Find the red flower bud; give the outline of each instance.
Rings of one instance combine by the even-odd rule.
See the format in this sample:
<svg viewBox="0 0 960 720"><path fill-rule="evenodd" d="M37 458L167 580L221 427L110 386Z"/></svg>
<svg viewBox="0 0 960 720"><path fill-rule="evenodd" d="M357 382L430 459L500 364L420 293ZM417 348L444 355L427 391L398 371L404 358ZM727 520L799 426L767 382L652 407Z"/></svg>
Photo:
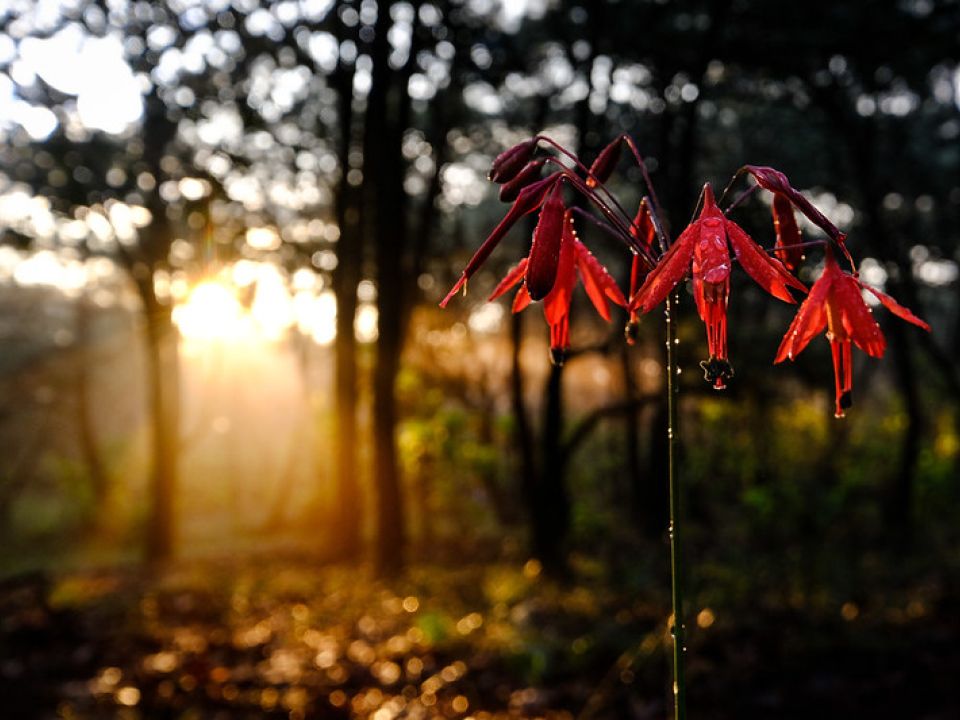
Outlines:
<svg viewBox="0 0 960 720"><path fill-rule="evenodd" d="M836 242L842 244L846 236L831 222L804 196L797 190L791 186L786 176L781 172L769 167L747 165L742 168L752 175L760 187L787 199L813 223L819 227Z"/></svg>
<svg viewBox="0 0 960 720"><path fill-rule="evenodd" d="M541 168L544 164L544 160L535 160L527 163L519 173L514 178L502 185L499 194L499 199L503 202L512 202L518 195L523 188L540 179Z"/></svg>
<svg viewBox="0 0 960 720"><path fill-rule="evenodd" d="M591 188L606 182L611 175L620 157L622 146L620 137L606 146L597 157L590 167L590 173L586 180L586 185Z"/></svg>
<svg viewBox="0 0 960 720"><path fill-rule="evenodd" d="M545 196L558 179L552 175L524 188L505 216L491 233L469 261L460 278L440 304L444 308L455 294L466 285L468 279L474 274L490 255L499 243L516 222L525 215L533 211L542 203Z"/></svg>
<svg viewBox="0 0 960 720"><path fill-rule="evenodd" d="M801 241L801 234L795 218L793 207L788 199L782 195L774 194L772 209L776 238L775 245L775 254L788 270L795 271L802 261L804 256L803 249L800 245Z"/></svg>
<svg viewBox="0 0 960 720"><path fill-rule="evenodd" d="M533 235L526 277L527 288L532 299L536 301L546 297L552 289L556 279L563 228L565 208L562 196L561 184L557 183L541 209L540 216Z"/></svg>
<svg viewBox="0 0 960 720"><path fill-rule="evenodd" d="M531 158L537 147L538 138L531 138L512 147L498 155L492 164L488 178L495 183L504 183L514 178Z"/></svg>

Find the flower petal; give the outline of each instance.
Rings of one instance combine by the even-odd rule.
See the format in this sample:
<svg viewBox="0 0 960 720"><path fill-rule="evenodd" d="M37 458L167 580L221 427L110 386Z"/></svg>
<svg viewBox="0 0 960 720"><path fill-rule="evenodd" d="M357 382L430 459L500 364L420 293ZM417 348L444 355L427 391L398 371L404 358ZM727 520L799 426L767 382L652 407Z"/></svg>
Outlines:
<svg viewBox="0 0 960 720"><path fill-rule="evenodd" d="M607 321L611 321L608 299L621 306L626 307L626 300L613 277L578 238L574 238L574 244L578 269L585 291L599 314Z"/></svg>
<svg viewBox="0 0 960 720"><path fill-rule="evenodd" d="M700 222L696 221L689 225L660 259L655 268L648 274L644 283L630 302L630 310L646 313L663 301L670 292L686 275L690 266L695 242L699 236Z"/></svg>
<svg viewBox="0 0 960 720"><path fill-rule="evenodd" d="M919 327L929 332L931 331L931 326L911 312L911 311L897 302L894 298L859 281L860 286L874 295L881 303L884 307L898 317Z"/></svg>
<svg viewBox="0 0 960 720"><path fill-rule="evenodd" d="M531 304L532 301L527 290L526 285L522 285L515 296L512 308L512 313L517 313L521 311Z"/></svg>
<svg viewBox="0 0 960 720"><path fill-rule="evenodd" d="M645 197L640 202L639 206L630 228L630 233L644 248L650 249L656 236L656 229L652 219L649 205Z"/></svg>
<svg viewBox="0 0 960 720"><path fill-rule="evenodd" d="M575 237L572 218L568 215L564 218L563 231L555 282L553 288L543 301L545 317L550 324L558 323L563 316L569 315L573 292L576 281L576 258Z"/></svg>
<svg viewBox="0 0 960 720"><path fill-rule="evenodd" d="M851 275L845 273L832 284L830 301L838 307L844 330L861 350L874 357L882 357L886 347L886 342L882 332L873 314L863 299L860 283Z"/></svg>
<svg viewBox="0 0 960 720"><path fill-rule="evenodd" d="M488 301L493 301L501 296L517 284L522 281L525 273L528 262L528 258L523 258L520 262L509 271L489 296Z"/></svg>
<svg viewBox="0 0 960 720"><path fill-rule="evenodd" d="M734 222L726 220L725 226L729 240L742 267L762 288L779 299L792 304L796 302L787 289L788 285L806 294L806 287L787 272L779 261L770 257Z"/></svg>
<svg viewBox="0 0 960 720"><path fill-rule="evenodd" d="M824 330L827 325L827 316L825 310L825 305L834 277L833 273L825 271L812 287L809 294L802 304L787 331L780 345L774 362L779 363L788 358L792 360L808 345L812 338Z"/></svg>

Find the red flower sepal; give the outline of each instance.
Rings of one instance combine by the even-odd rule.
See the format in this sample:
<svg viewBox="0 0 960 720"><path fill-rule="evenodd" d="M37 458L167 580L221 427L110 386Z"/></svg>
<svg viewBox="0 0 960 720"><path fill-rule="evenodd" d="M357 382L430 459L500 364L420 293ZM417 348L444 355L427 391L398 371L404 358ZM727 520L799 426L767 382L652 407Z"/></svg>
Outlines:
<svg viewBox="0 0 960 720"><path fill-rule="evenodd" d="M732 264L729 251L731 245L741 266L762 288L777 298L789 303L796 303L788 288L806 292L806 288L788 272L778 260L770 257L735 223L727 219L716 204L710 184L704 187L704 204L698 219L687 227L648 275L643 285L632 298L629 307L632 312L646 313L661 303L692 267L693 287L698 311L706 326L710 358L702 363L706 380L713 383L715 388L722 389L734 373L727 354L727 301L729 293L729 277Z"/></svg>
<svg viewBox="0 0 960 720"><path fill-rule="evenodd" d="M782 341L775 359L775 363L794 358L808 345L812 338L824 330L830 343L835 377L835 415L841 418L852 403L852 343L872 357L882 357L886 347L886 341L870 309L864 301L862 291L866 290L874 295L884 307L902 319L930 332L929 325L891 297L862 283L857 277L841 270L832 252L828 247L823 273L810 290Z"/></svg>

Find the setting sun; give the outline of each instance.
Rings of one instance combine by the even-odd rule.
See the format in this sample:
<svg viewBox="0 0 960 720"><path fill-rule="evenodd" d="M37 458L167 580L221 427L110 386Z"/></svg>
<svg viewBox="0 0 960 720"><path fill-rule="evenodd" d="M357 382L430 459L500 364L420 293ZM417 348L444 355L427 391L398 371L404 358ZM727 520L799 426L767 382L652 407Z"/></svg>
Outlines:
<svg viewBox="0 0 960 720"><path fill-rule="evenodd" d="M231 341L239 340L252 333L252 320L241 304L234 289L219 280L206 280L195 286L189 293L185 302L174 309L173 320L186 340Z"/></svg>

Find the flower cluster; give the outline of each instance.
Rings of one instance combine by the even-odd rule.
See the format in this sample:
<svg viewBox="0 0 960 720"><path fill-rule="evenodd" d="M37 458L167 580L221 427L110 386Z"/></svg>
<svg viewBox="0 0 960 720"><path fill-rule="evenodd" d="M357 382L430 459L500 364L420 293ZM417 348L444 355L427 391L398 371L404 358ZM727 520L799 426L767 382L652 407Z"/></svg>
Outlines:
<svg viewBox="0 0 960 720"><path fill-rule="evenodd" d="M734 375L727 348L727 308L733 259L765 291L784 302L796 304L794 293L807 295L781 344L774 362L795 358L815 336L825 330L833 355L837 417L851 404L852 344L876 358L886 350L883 335L862 295L871 292L883 306L902 319L930 331L930 326L890 297L860 282L845 243L846 236L790 184L786 176L774 168L746 165L733 178L750 175L756 183L723 211L708 183L703 189L699 215L672 243L663 229L654 192L638 149L628 135L621 135L601 151L590 167L548 137L537 136L508 149L494 160L489 179L501 184L500 199L512 203L505 216L474 255L441 306L445 306L479 268L520 217L539 212L528 254L512 268L490 296L492 301L520 283L513 305L514 313L541 299L551 334L551 359L561 363L569 346L569 319L573 292L578 274L594 307L605 320L611 321L610 301L628 309L627 342L634 340L640 316L662 303L680 282L690 275L697 310L706 327L709 358L701 363L707 381L721 390ZM629 291L626 299L609 273L578 238L574 224L575 215L588 220L619 241L633 254ZM742 228L726 216L741 201L759 189L771 193L775 243L770 253L757 244ZM629 147L644 176L649 194L643 197L632 220L605 185L617 165L623 146ZM809 291L794 275L804 259L805 247L824 247L824 271ZM798 211L827 235L825 240L803 243L794 212ZM565 202L564 189L585 198L600 217ZM835 256L838 251L848 263L852 272L843 271ZM553 154L536 155L543 147L552 148L569 162ZM543 178L546 166L553 170Z"/></svg>

